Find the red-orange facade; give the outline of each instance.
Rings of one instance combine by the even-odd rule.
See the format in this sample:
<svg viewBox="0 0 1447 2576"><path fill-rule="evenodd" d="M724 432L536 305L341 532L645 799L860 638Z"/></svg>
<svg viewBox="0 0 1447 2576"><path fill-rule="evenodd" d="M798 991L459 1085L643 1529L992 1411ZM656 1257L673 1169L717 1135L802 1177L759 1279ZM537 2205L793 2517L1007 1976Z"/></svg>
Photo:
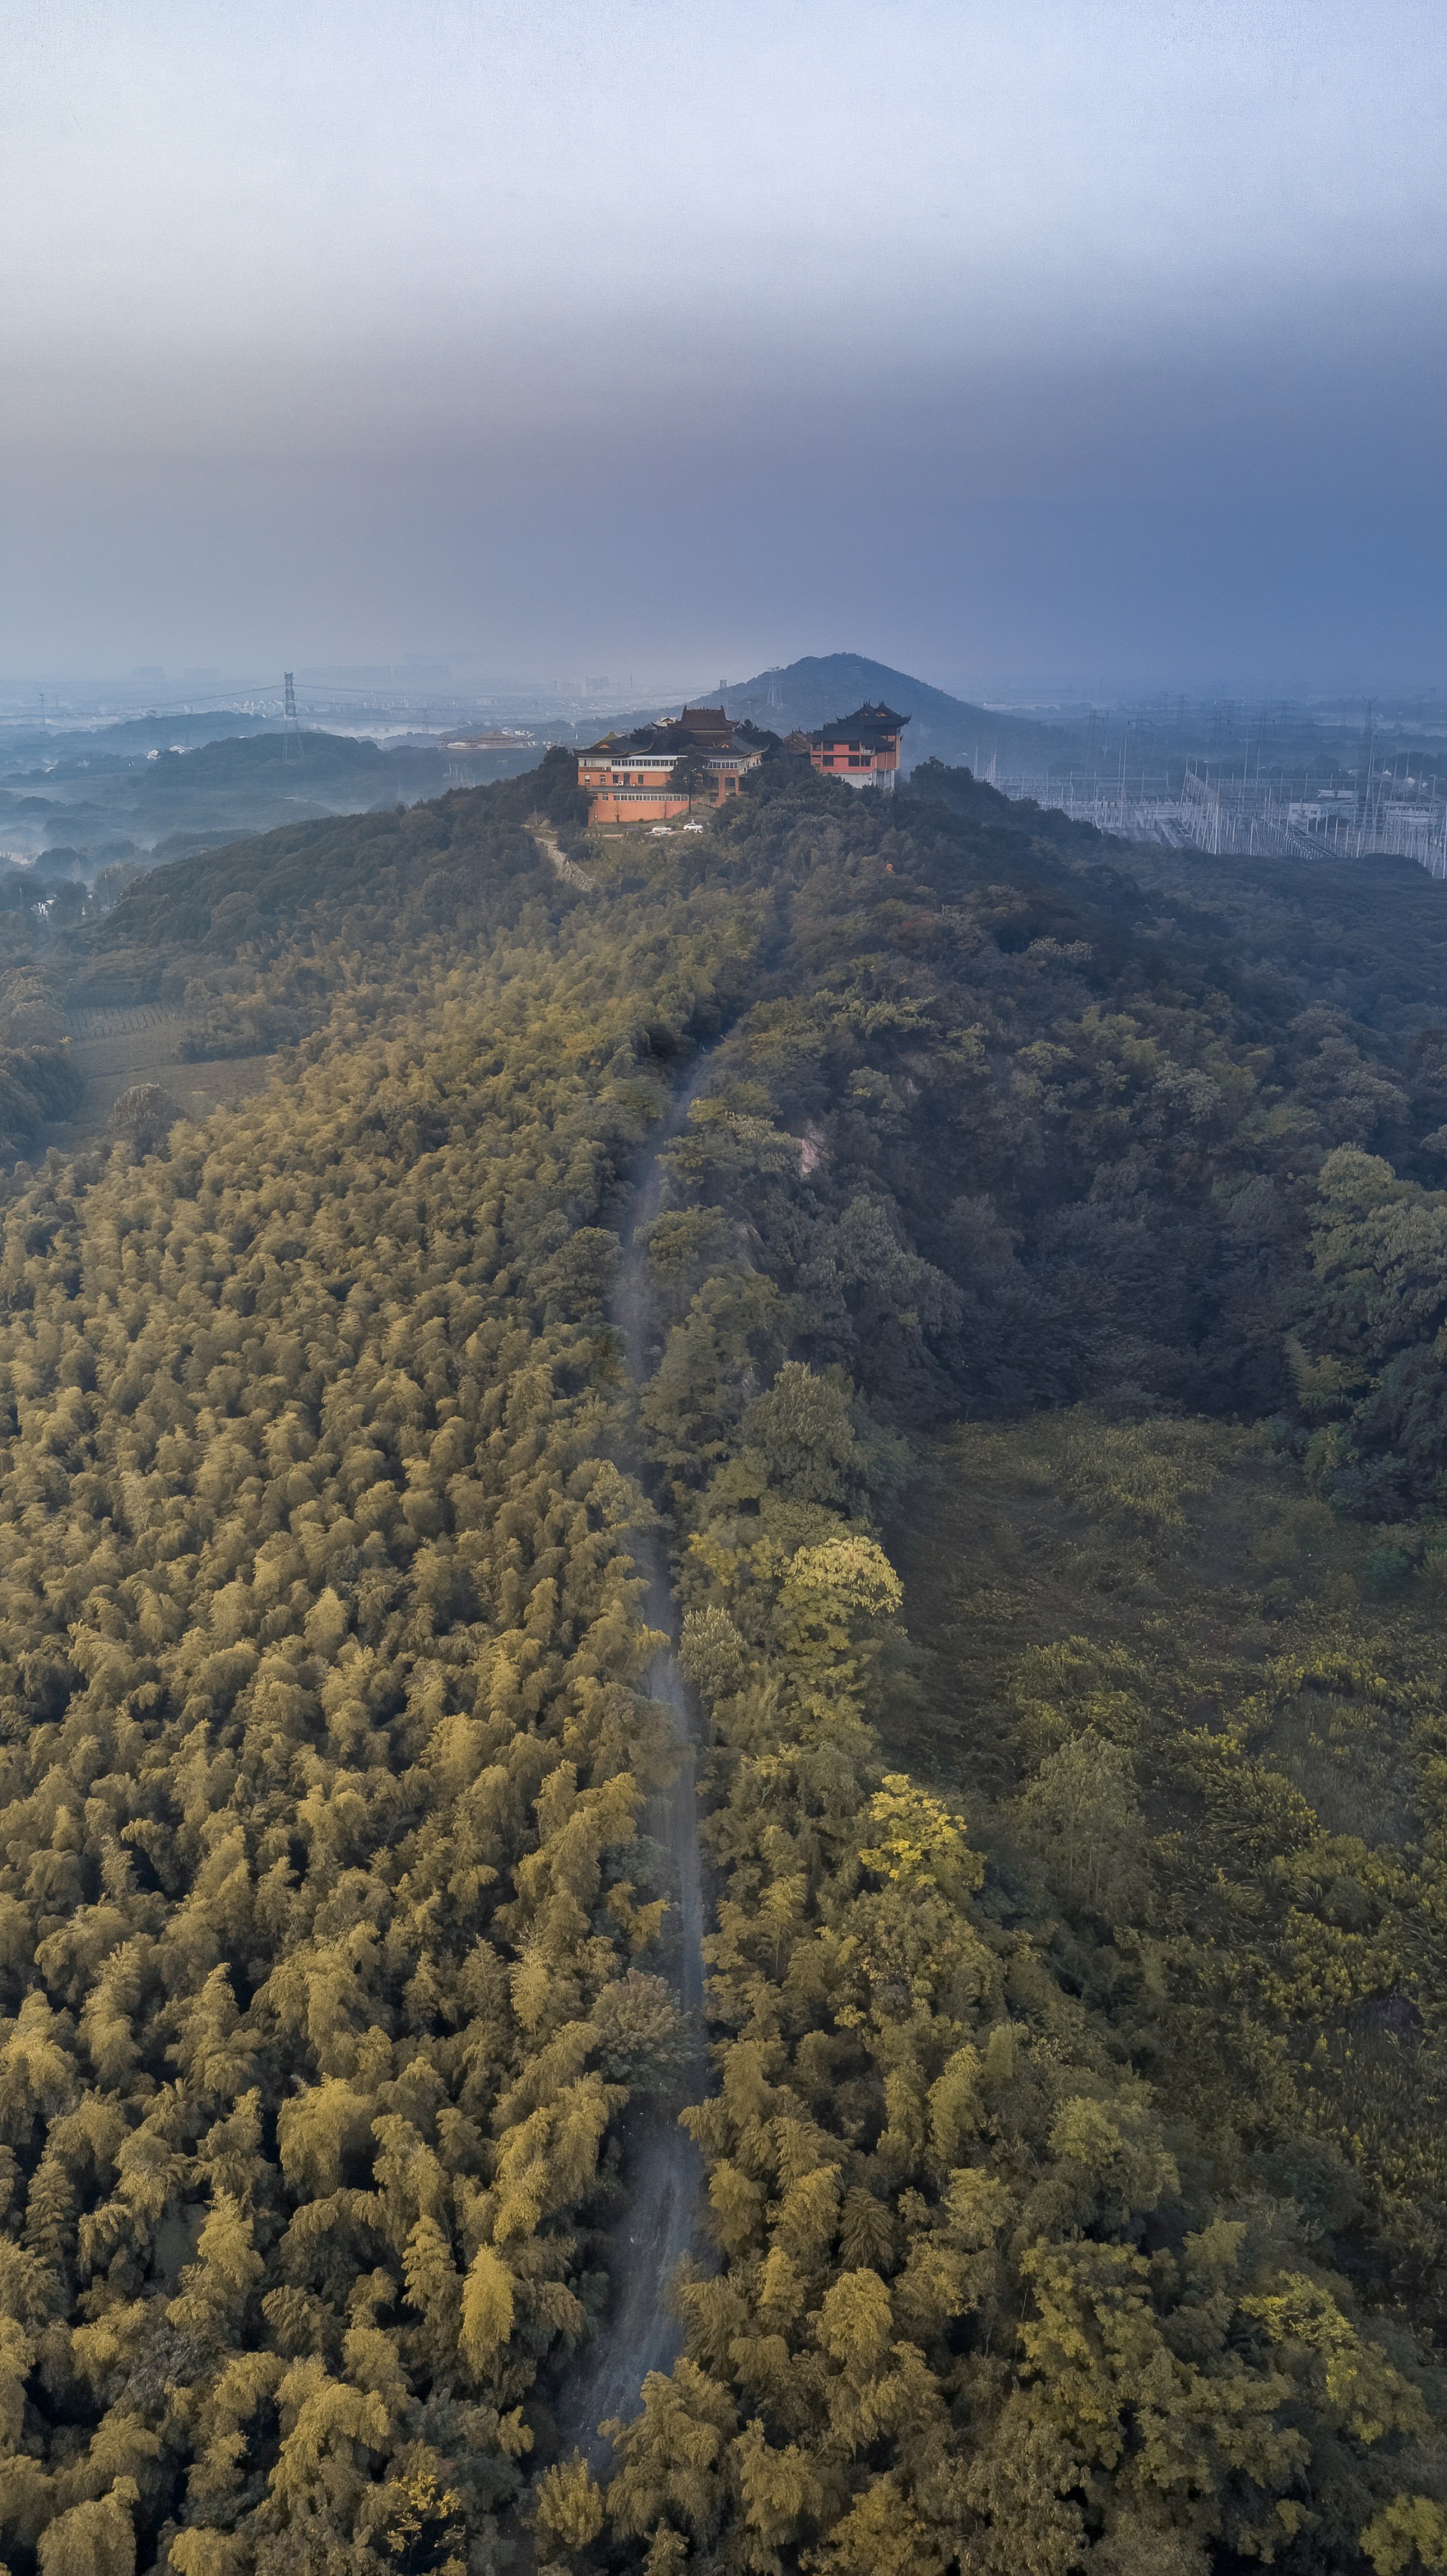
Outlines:
<svg viewBox="0 0 1447 2576"><path fill-rule="evenodd" d="M738 792L743 778L758 762L762 753L740 737L723 709L685 709L680 719L641 728L627 736L608 736L579 755L578 784L590 793L590 823L669 820L688 811L693 798L672 788L673 773L686 751L699 753L703 773L697 793L706 794L705 780L717 807Z"/></svg>
<svg viewBox="0 0 1447 2576"><path fill-rule="evenodd" d="M882 784L892 786L899 768L902 730L909 720L881 704L861 706L852 716L838 719L812 733L796 732L788 737L785 748L798 758L808 757L814 769L858 787Z"/></svg>

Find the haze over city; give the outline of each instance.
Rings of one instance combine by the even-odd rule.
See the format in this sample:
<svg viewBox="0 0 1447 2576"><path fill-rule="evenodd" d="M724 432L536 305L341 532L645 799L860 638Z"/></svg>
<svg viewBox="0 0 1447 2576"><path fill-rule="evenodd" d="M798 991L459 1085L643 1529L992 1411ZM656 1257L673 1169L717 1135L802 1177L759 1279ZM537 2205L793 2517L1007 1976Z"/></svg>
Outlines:
<svg viewBox="0 0 1447 2576"><path fill-rule="evenodd" d="M453 657L477 673L596 673L662 690L845 646L974 697L1133 689L1415 690L1437 680L1443 638L1441 17L1428 0L1357 9L1022 0L802 1L784 13L749 0L683 15L659 6L305 5L138 0L126 10L19 0L8 11L3 215L9 280L0 330L0 672L6 679L208 667L232 679L287 667Z"/></svg>

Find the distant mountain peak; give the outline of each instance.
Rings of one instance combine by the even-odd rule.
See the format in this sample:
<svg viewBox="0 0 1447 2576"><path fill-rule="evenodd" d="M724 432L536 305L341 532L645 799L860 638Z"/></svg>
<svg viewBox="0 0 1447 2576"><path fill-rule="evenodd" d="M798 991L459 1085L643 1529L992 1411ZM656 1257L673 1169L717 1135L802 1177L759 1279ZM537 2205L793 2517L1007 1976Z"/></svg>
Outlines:
<svg viewBox="0 0 1447 2576"><path fill-rule="evenodd" d="M813 731L862 704L883 703L912 718L902 754L904 768L935 757L952 766L985 767L991 758L1039 769L1068 752L1072 738L1064 728L1005 714L959 699L914 676L855 652L810 655L725 687L721 693L727 713L735 721L749 721L782 734Z"/></svg>

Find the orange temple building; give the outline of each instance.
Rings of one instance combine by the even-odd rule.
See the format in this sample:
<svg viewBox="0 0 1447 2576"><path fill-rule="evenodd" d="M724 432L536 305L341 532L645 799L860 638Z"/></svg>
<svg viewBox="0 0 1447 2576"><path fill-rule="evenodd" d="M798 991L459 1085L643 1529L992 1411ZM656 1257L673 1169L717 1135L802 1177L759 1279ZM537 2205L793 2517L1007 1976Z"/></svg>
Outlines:
<svg viewBox="0 0 1447 2576"><path fill-rule="evenodd" d="M761 760L761 749L745 740L722 709L685 707L680 718L639 728L624 737L611 734L579 754L578 781L591 794L590 822L668 821L689 811L691 795L673 784L675 771L686 752L697 752L702 765L701 789L706 781L713 790L712 801L718 807L739 790L742 779Z"/></svg>
<svg viewBox="0 0 1447 2576"><path fill-rule="evenodd" d="M902 730L910 720L882 705L867 705L811 733L797 731L786 738L785 749L798 758L808 758L815 769L828 776L838 776L854 787L881 786L892 789L899 767Z"/></svg>

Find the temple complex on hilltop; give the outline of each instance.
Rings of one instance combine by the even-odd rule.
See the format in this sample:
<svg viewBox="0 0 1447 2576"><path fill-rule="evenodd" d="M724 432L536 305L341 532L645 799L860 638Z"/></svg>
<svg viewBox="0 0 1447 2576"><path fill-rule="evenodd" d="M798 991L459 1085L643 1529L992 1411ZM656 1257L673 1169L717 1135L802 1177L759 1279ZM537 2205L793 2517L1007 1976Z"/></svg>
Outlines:
<svg viewBox="0 0 1447 2576"><path fill-rule="evenodd" d="M578 782L591 796L589 823L667 821L687 812L699 790L712 789L710 801L721 807L762 758L762 741L747 738L753 729L737 726L722 707L685 707L679 718L642 726L627 734L610 734L578 754ZM893 787L899 767L902 730L910 720L881 705L868 705L813 732L794 731L783 744L786 752L855 787Z"/></svg>
<svg viewBox="0 0 1447 2576"><path fill-rule="evenodd" d="M807 734L799 730L787 737L784 749L798 758L807 758L821 774L840 777L855 787L882 785L892 789L899 766L902 729L911 719L897 714L884 705L865 705L852 714Z"/></svg>
<svg viewBox="0 0 1447 2576"><path fill-rule="evenodd" d="M675 786L675 773L687 754L698 755L700 788L706 779L718 807L738 791L743 776L760 762L761 749L744 738L722 709L685 707L679 718L640 727L627 735L610 734L579 754L578 781L591 794L590 823L665 820L688 811L693 793L682 777Z"/></svg>

